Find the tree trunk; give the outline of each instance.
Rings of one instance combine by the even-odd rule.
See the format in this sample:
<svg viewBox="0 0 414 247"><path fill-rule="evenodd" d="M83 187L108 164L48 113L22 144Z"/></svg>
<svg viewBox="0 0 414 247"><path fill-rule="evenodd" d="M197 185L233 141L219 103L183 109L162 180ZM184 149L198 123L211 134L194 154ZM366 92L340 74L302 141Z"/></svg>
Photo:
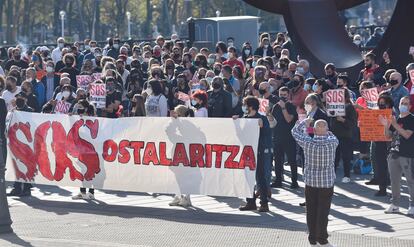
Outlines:
<svg viewBox="0 0 414 247"><path fill-rule="evenodd" d="M14 41L12 35L13 37L13 0L7 0L7 4L6 21L7 25L6 30L6 39L8 44L12 44Z"/></svg>
<svg viewBox="0 0 414 247"><path fill-rule="evenodd" d="M151 0L146 0L146 4L147 14L145 23L144 28L144 33L147 37L151 37L151 25L153 12L152 9Z"/></svg>

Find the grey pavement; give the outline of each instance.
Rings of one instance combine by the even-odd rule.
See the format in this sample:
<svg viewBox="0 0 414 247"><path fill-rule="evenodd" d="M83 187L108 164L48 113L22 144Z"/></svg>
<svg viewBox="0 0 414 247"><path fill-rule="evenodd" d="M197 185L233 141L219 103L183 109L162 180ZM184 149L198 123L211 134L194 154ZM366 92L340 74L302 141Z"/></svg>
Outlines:
<svg viewBox="0 0 414 247"><path fill-rule="evenodd" d="M33 190L33 198L8 198L13 222L14 234L0 235L0 246L180 246L309 246L307 240L305 210L297 205L303 201L303 183L300 184L302 188L297 190L291 190L287 182L284 189L274 189L269 213L247 212L240 212L237 207L244 202L242 198L213 197L192 195L193 207L186 209L179 207L169 207L168 203L173 199L171 195L106 191L96 191L96 201L74 201L70 198L72 194L78 192L76 188L62 188L51 186L37 186ZM402 214L387 215L383 213L389 202L389 197L383 198L374 197L376 186L367 186L363 183L368 176L359 176L351 184L336 184L329 224L330 241L338 247L355 246L383 246L414 247L414 218L405 215L408 206L407 187L403 184Z"/></svg>

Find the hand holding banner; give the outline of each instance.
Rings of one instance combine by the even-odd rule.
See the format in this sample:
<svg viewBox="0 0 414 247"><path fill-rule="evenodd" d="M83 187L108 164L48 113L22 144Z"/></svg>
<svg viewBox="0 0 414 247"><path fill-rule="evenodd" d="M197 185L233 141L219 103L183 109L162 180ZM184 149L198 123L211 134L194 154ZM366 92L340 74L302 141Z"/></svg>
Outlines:
<svg viewBox="0 0 414 247"><path fill-rule="evenodd" d="M266 115L267 111L267 109L269 106L269 100L267 99L259 98L259 104L260 102L259 110L259 114L264 115Z"/></svg>
<svg viewBox="0 0 414 247"><path fill-rule="evenodd" d="M88 87L91 82L93 81L91 76L87 75L77 75L76 78L77 82L77 86L78 88L82 88L86 91L88 91Z"/></svg>
<svg viewBox="0 0 414 247"><path fill-rule="evenodd" d="M54 109L54 112L58 114L65 114L69 113L69 110L71 106L71 104L63 100L60 100L56 102L56 105Z"/></svg>
<svg viewBox="0 0 414 247"><path fill-rule="evenodd" d="M378 93L378 89L375 87L373 88L361 90L361 96L366 100L368 109L378 109L378 104L377 102L379 97Z"/></svg>

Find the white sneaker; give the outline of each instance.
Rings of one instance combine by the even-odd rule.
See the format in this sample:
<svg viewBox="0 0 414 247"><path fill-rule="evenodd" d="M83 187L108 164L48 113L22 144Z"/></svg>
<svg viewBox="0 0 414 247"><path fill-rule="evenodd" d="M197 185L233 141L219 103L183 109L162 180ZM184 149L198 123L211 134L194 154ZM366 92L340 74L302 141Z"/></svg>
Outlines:
<svg viewBox="0 0 414 247"><path fill-rule="evenodd" d="M348 177L344 177L342 180L342 183L350 183L351 181L352 180Z"/></svg>
<svg viewBox="0 0 414 247"><path fill-rule="evenodd" d="M187 196L183 196L179 203L179 206L186 207L188 207L192 206L191 199L190 200L190 195L185 195Z"/></svg>
<svg viewBox="0 0 414 247"><path fill-rule="evenodd" d="M323 244L322 246L322 244L318 244L318 246L323 247L336 247L328 242L327 244Z"/></svg>
<svg viewBox="0 0 414 247"><path fill-rule="evenodd" d="M169 203L169 206L179 206L179 204L181 200L181 196L175 195L175 196L172 202Z"/></svg>
<svg viewBox="0 0 414 247"><path fill-rule="evenodd" d="M410 206L408 209L407 215L414 216L414 206Z"/></svg>
<svg viewBox="0 0 414 247"><path fill-rule="evenodd" d="M392 204L391 204L388 209L384 211L384 213L389 214L395 213L399 213L400 211L399 212L399 207Z"/></svg>
<svg viewBox="0 0 414 247"><path fill-rule="evenodd" d="M72 196L72 199L75 200L83 200L81 199L85 200L88 200L89 198L87 194L85 193L80 193L74 196Z"/></svg>
<svg viewBox="0 0 414 247"><path fill-rule="evenodd" d="M94 194L93 194L89 192L87 194L88 199L91 200L95 200Z"/></svg>

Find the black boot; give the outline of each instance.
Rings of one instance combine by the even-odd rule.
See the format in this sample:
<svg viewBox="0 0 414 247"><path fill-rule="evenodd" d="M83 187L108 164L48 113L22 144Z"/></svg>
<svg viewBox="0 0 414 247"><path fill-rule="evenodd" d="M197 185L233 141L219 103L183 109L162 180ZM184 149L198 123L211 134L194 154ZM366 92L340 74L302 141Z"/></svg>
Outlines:
<svg viewBox="0 0 414 247"><path fill-rule="evenodd" d="M374 196L379 197L387 196L386 188L379 188L381 189L377 192L376 192Z"/></svg>
<svg viewBox="0 0 414 247"><path fill-rule="evenodd" d="M246 205L242 206L239 207L239 210L242 211L252 211L257 210L257 208L256 203L252 202L248 202Z"/></svg>

